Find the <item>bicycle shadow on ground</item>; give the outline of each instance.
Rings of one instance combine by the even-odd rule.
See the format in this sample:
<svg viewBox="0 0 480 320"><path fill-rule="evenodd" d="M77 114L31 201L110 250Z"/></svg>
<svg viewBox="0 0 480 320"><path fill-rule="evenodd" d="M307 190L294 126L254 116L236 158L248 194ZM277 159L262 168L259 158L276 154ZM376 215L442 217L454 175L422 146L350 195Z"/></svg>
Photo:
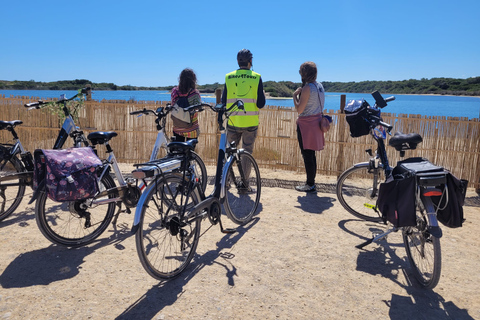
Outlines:
<svg viewBox="0 0 480 320"><path fill-rule="evenodd" d="M380 246L372 250L368 250L361 251L357 259L357 270L374 275L378 275L390 279L401 287L406 290L407 295L392 294L391 300L384 300L384 303L390 308L389 313L390 319L396 320L411 319L417 319L421 314L424 319L474 319L468 314L468 310L459 308L452 301L447 301L439 294L430 289L426 289L417 283L406 258L402 258L397 255L397 249L392 249L387 242L382 242ZM407 281L406 285L398 280L402 273ZM402 252L402 249L397 248Z"/></svg>
<svg viewBox="0 0 480 320"><path fill-rule="evenodd" d="M76 248L69 248L53 244L45 248L21 254L14 259L7 267L0 276L0 286L6 289L11 288L21 288L39 285L47 285L54 282L72 278L79 274L83 262L85 257L100 248L107 245L113 245L119 250L123 250L124 246L121 243L131 235L130 229L127 224L120 224L114 228L111 236L105 238L106 232L113 230L109 229L102 235L104 236L101 240L97 240L88 246Z"/></svg>
<svg viewBox="0 0 480 320"><path fill-rule="evenodd" d="M318 193L314 192L310 193L306 193L302 195L297 197L297 200L299 204L294 207L299 208L303 211L314 214L320 214L324 212L333 206L336 199L331 197L318 196Z"/></svg>
<svg viewBox="0 0 480 320"><path fill-rule="evenodd" d="M21 211L16 211L4 220L0 221L0 228L3 228L18 224L18 226L23 227L29 226L31 223L35 223L35 211L34 207L26 207L25 210Z"/></svg>
<svg viewBox="0 0 480 320"><path fill-rule="evenodd" d="M231 260L236 256L230 250L243 236L248 230L258 223L259 218L254 218L251 222L246 225L237 227L237 232L232 234L225 234L217 244L217 248L200 255L196 253L193 260L184 272L174 279L167 281L162 281L150 289L121 314L114 319L118 320L141 319L151 319L167 306L173 305L184 292L183 288L188 282L204 268L216 264L224 267L227 283L231 286L235 286L235 281L234 277L237 276L237 269ZM220 228L216 224L213 228Z"/></svg>
<svg viewBox="0 0 480 320"><path fill-rule="evenodd" d="M362 272L389 279L402 288L407 292L407 296L392 294L391 300L384 300L384 303L390 308L389 313L390 319L396 320L411 319L417 319L421 314L424 319L473 319L468 313L466 309L458 308L453 302L447 301L440 295L432 290L421 287L416 281L408 263L407 258L400 257L396 252L400 252L403 257L404 247L403 242L395 243L388 242L388 240L381 240L375 244L368 245L362 249L354 249L359 250L356 270ZM357 234L346 228L346 222L351 221L357 221L366 223L372 233L377 233L383 231L379 224L366 222L361 220L344 220L339 224L343 230L366 241L368 238ZM400 278L402 274L407 281L406 285L401 282ZM359 245L363 242L359 240Z"/></svg>

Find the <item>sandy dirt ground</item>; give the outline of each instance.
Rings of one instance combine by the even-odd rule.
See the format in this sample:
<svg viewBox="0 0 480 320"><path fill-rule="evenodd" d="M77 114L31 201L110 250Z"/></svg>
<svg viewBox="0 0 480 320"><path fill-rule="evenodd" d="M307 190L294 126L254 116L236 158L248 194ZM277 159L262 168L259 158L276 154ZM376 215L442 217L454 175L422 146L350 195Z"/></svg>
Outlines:
<svg viewBox="0 0 480 320"><path fill-rule="evenodd" d="M438 286L432 290L421 289L416 283L410 270L400 233L394 233L385 240L359 250L354 247L370 238L373 232L385 229L384 225L358 220L345 211L337 200L334 190L335 179L317 176L319 191L313 194L302 194L292 189L305 178L302 174L261 170L262 176L268 182L263 188L259 212L251 223L238 229L237 234L225 235L205 220L202 225L202 235L194 260L180 277L168 282L160 282L150 277L141 266L135 248L135 238L130 231L134 215L121 214L116 227L112 226L92 244L82 248L70 249L52 244L42 236L36 225L33 206L24 201L16 213L0 224L0 319L389 319L480 319L480 250L480 202L477 194L471 189L467 195L468 205L464 207L466 222L460 229L443 228L442 249L442 274ZM235 226L225 218L224 222L228 228Z"/></svg>

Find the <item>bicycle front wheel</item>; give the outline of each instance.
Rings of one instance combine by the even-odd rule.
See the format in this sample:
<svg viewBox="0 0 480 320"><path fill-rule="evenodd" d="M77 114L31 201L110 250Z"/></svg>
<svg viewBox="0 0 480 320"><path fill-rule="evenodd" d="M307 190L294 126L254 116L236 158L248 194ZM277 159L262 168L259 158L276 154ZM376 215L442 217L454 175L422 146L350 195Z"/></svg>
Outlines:
<svg viewBox="0 0 480 320"><path fill-rule="evenodd" d="M342 173L338 179L336 190L337 197L341 204L348 212L357 217L369 221L378 222L382 221L381 213L377 210L376 205L380 183L385 182L385 176L382 167L369 169L369 163L363 163L348 169Z"/></svg>
<svg viewBox="0 0 480 320"><path fill-rule="evenodd" d="M69 247L77 247L89 244L102 234L108 226L114 216L116 204L113 202L83 209L81 207L84 203L88 203L89 199L79 201L55 202L48 198L46 192L41 192L36 202L35 210L36 220L38 226L43 235L53 243ZM107 174L98 183L100 192L115 187L113 179ZM113 194L110 194L108 198L117 197ZM96 200L102 200L105 198L99 198Z"/></svg>
<svg viewBox="0 0 480 320"><path fill-rule="evenodd" d="M403 228L402 235L408 259L412 268L413 273L418 282L424 287L430 289L434 288L439 282L441 271L441 254L440 239L430 234L427 227L427 222L418 209L417 210L417 225L413 227L409 227Z"/></svg>
<svg viewBox="0 0 480 320"><path fill-rule="evenodd" d="M239 159L234 159L229 165L227 169L227 176L226 183L223 187L225 196L224 206L227 216L234 222L240 225L247 223L251 220L257 209L259 203L261 192L261 179L258 166L253 156L245 151L238 153Z"/></svg>
<svg viewBox="0 0 480 320"><path fill-rule="evenodd" d="M17 174L25 171L24 167L16 157L14 157L8 160L0 159L0 166L0 222L9 216L17 209L21 202L25 193L26 184L25 180L18 177L13 177Z"/></svg>
<svg viewBox="0 0 480 320"><path fill-rule="evenodd" d="M152 181L147 190L146 199L142 209L139 227L136 233L136 242L137 252L142 265L149 275L160 280L173 278L179 275L189 264L194 256L200 235L201 218L188 221L184 218L184 212L200 201L198 195L194 192L189 192L185 189L187 185L183 179L183 174L171 173L156 181Z"/></svg>

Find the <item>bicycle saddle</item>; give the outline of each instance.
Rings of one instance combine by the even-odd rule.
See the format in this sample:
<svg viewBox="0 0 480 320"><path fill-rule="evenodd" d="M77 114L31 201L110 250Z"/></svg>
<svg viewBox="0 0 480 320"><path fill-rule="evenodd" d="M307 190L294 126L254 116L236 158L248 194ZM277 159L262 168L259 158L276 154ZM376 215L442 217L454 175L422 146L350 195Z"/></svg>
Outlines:
<svg viewBox="0 0 480 320"><path fill-rule="evenodd" d="M177 142L179 141L170 142L167 146L171 153L172 152L177 152L184 153L188 150L193 151L198 141L197 139L192 139L185 142Z"/></svg>
<svg viewBox="0 0 480 320"><path fill-rule="evenodd" d="M0 130L3 130L9 127L14 127L23 123L23 121L19 120L15 120L13 121L0 121Z"/></svg>
<svg viewBox="0 0 480 320"><path fill-rule="evenodd" d="M418 144L423 141L422 137L417 133L404 134L400 132L396 132L393 137L389 139L389 145L393 147L398 151L414 149L416 149L417 145Z"/></svg>
<svg viewBox="0 0 480 320"><path fill-rule="evenodd" d="M93 132L88 135L87 137L91 142L93 145L102 144L106 143L107 142L112 139L112 138L117 136L117 133L113 131L106 132L102 131L96 131L98 132Z"/></svg>

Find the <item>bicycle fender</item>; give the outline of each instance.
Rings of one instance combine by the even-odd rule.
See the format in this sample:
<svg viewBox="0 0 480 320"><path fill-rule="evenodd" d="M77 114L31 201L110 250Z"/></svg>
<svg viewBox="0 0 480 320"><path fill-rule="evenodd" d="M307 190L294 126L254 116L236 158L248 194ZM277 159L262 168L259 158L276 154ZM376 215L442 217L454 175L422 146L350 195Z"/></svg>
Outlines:
<svg viewBox="0 0 480 320"><path fill-rule="evenodd" d="M135 212L133 225L131 231L134 235L137 232L140 222L143 207L145 206L145 202L148 195L151 189L156 187L156 182L154 179L145 189L142 193L136 207Z"/></svg>
<svg viewBox="0 0 480 320"><path fill-rule="evenodd" d="M357 163L352 166L355 167L363 167L367 165L368 167L369 163L370 162L360 162L362 163Z"/></svg>
<svg viewBox="0 0 480 320"><path fill-rule="evenodd" d="M232 154L227 160L224 166L223 167L221 183L221 186L225 186L226 185L227 173L227 169L232 161L234 160L234 156ZM221 203L223 203L223 199L225 198L225 188L220 188L220 195Z"/></svg>

